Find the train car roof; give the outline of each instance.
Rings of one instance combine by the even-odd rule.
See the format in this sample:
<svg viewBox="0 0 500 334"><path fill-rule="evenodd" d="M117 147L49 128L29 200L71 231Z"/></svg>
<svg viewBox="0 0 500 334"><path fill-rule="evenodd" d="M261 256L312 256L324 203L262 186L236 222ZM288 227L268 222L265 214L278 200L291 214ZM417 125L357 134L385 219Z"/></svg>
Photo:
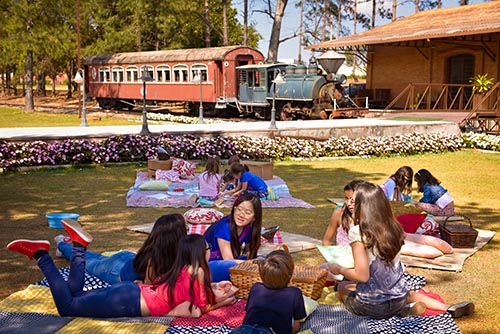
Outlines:
<svg viewBox="0 0 500 334"><path fill-rule="evenodd" d="M266 69L274 67L292 66L296 66L292 64L282 63L267 63L265 64L249 64L236 67L236 69L243 69L241 70L248 69L262 69L262 68Z"/></svg>
<svg viewBox="0 0 500 334"><path fill-rule="evenodd" d="M103 54L96 55L85 58L84 64L88 65L93 64L128 64L148 62L183 61L221 60L225 59L226 54L237 49L241 49L251 51L261 52L255 49L243 46L226 46L222 47L201 48L191 49L165 50L156 51L134 52Z"/></svg>

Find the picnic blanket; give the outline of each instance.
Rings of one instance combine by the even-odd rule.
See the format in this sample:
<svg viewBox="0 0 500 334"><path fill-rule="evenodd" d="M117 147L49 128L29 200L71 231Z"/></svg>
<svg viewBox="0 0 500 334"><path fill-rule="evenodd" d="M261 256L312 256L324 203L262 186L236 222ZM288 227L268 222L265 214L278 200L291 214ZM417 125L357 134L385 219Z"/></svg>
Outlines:
<svg viewBox="0 0 500 334"><path fill-rule="evenodd" d="M198 189L197 187L199 174L196 174L194 179L188 180L182 180L171 184L170 189L183 188L183 192L165 191L148 191L140 190L139 186L144 183L151 180L146 172L137 171L135 184L128 191L126 197L126 206L131 207L194 207L195 205L189 201L193 194L198 194ZM286 207L305 208L314 208L314 206L300 199L293 198L288 187L284 180L277 176L272 177L274 178L265 181L267 185L271 188L275 195L279 196L279 200L266 200L262 201L262 207L267 208L282 208ZM233 201L228 198L218 207L231 208Z"/></svg>
<svg viewBox="0 0 500 334"><path fill-rule="evenodd" d="M298 252L303 250L312 249L316 248L319 245L321 245L321 241L317 239L307 236L299 234L296 234L280 230L276 233L279 234L279 242L270 243L268 242L263 242L259 250L259 255L266 255L273 251L277 245L282 244L286 244L290 253ZM155 223L149 223L147 224L143 224L125 227L132 231L144 233L150 233ZM207 225L198 231L205 231L209 224L193 224L196 225ZM188 228L189 233L194 233L192 228Z"/></svg>
<svg viewBox="0 0 500 334"><path fill-rule="evenodd" d="M70 334L119 333L127 334L144 333L173 334L178 333L190 334L209 333L229 333L233 327L239 326L244 318L246 301L242 300L237 301L234 305L223 307L208 313L197 319L165 317L147 317L107 319L59 317L53 301L47 281L44 279L29 286L25 289L14 293L0 302L0 333ZM401 318L397 316L384 320L375 320L364 317L356 316L347 311L339 301L338 296L331 287L325 287L317 308L302 325L300 330L305 334L308 330L315 334L326 333L377 333L432 333L455 334L460 332L454 321L449 314ZM424 277L405 274L408 288L416 290L424 286L426 282ZM109 285L95 276L86 274L85 289L97 289ZM67 278L69 267L59 269L63 276Z"/></svg>
<svg viewBox="0 0 500 334"><path fill-rule="evenodd" d="M495 235L495 231L477 229L478 235L474 247L468 248L454 248L453 254L446 254L433 259L424 258L405 255L401 255L401 260L406 266L449 271L461 272L463 268L466 259L471 256L488 243ZM340 198L327 198L327 200L337 205L343 204L344 199ZM445 218L437 216L433 218L438 222L442 222Z"/></svg>

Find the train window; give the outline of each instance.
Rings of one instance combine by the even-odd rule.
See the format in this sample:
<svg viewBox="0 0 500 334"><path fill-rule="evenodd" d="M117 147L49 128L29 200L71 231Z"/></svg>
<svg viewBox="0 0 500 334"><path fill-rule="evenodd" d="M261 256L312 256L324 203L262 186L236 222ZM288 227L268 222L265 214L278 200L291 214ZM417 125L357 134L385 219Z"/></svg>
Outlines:
<svg viewBox="0 0 500 334"><path fill-rule="evenodd" d="M196 64L191 66L191 80L193 80L198 73L201 72L201 75L202 81L208 81L208 73L207 66L203 64Z"/></svg>
<svg viewBox="0 0 500 334"><path fill-rule="evenodd" d="M123 82L124 80L124 71L123 67L114 67L112 70L112 76L113 82Z"/></svg>
<svg viewBox="0 0 500 334"><path fill-rule="evenodd" d="M188 77L188 66L186 65L175 65L173 68L173 77L175 82L186 82L189 80Z"/></svg>
<svg viewBox="0 0 500 334"><path fill-rule="evenodd" d="M247 71L241 70L239 72L239 80L241 85L246 85L247 83Z"/></svg>
<svg viewBox="0 0 500 334"><path fill-rule="evenodd" d="M126 68L126 80L127 82L131 82L138 81L138 76L137 67L135 66L130 66Z"/></svg>
<svg viewBox="0 0 500 334"><path fill-rule="evenodd" d="M170 67L166 65L159 65L156 70L157 76L157 81L162 82L169 82L171 81L170 74Z"/></svg>
<svg viewBox="0 0 500 334"><path fill-rule="evenodd" d="M150 78L154 79L154 70L153 66L147 65L143 66L141 66L140 73L140 77L143 77L145 75L149 76Z"/></svg>
<svg viewBox="0 0 500 334"><path fill-rule="evenodd" d="M101 67L99 70L99 81L102 82L110 82L110 71L109 67Z"/></svg>

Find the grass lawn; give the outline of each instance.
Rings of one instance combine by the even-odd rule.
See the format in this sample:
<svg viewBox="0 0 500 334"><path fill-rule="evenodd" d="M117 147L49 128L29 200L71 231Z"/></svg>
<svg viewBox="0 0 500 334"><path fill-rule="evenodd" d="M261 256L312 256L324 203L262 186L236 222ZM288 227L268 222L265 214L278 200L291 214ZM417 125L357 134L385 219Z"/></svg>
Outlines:
<svg viewBox="0 0 500 334"><path fill-rule="evenodd" d="M35 170L1 175L0 204L0 221L2 226L0 256L0 299L43 277L35 263L18 254L5 249L6 244L16 238L52 239L63 230L49 228L44 214L51 212L75 212L81 214L79 221L94 235L94 242L89 249L97 252L124 249L138 250L146 235L125 230L126 226L153 222L162 214L173 212L183 213L187 208L126 208L125 195L134 182L136 170L146 170L146 165L127 165L99 166L79 168ZM280 225L282 230L302 234L321 239L333 209L333 204L327 201L326 197L342 197L343 186L352 179L362 179L380 184L401 165L409 165L415 169L426 168L439 178L455 199L456 211L469 216L476 228L499 231L500 225L500 198L497 193L500 188L500 155L470 150L455 153L429 154L405 157L377 158L323 159L305 161L287 161L275 163L275 173L286 181L293 196L315 205L315 209L286 208L264 210L264 225ZM457 320L457 324L463 333L500 333L500 300L497 292L500 285L500 237L498 233L484 248L466 260L463 271L459 273L424 269L408 268L409 273L426 276L427 289L441 294L446 301L452 303L471 299L476 305L475 316ZM293 254L297 263L320 264L324 260L316 249ZM57 264L61 266L67 265L68 261L58 259ZM51 254L56 252L52 247Z"/></svg>
<svg viewBox="0 0 500 334"><path fill-rule="evenodd" d="M12 108L0 107L0 128L31 127L50 127L73 126L80 126L81 122L81 118L75 113L61 113L34 111L35 112L27 112L20 108ZM120 117L114 117L113 113L109 113L109 115L104 115L100 114L98 117L90 114L87 118L87 122L89 126L102 126L125 125L135 125L140 124L140 114L138 113L137 117L132 119L128 119Z"/></svg>

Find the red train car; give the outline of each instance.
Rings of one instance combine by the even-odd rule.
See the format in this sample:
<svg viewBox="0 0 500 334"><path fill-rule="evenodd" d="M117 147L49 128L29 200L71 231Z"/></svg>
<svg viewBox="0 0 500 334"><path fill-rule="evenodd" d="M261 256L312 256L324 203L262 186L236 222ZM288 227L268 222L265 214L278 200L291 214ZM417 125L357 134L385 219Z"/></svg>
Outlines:
<svg viewBox="0 0 500 334"><path fill-rule="evenodd" d="M95 98L101 107L106 109L133 108L136 101L143 101L143 82L142 77L147 76L153 79L146 82L146 97L147 101L166 102L191 102L196 109L201 99L204 111L215 114L224 114L228 107L236 107L239 87L238 82L237 67L244 65L262 63L264 59L262 53L255 49L241 46L227 46L208 48L104 54L89 57L84 60L85 79L86 93L88 97ZM201 73L201 82L197 80Z"/></svg>

